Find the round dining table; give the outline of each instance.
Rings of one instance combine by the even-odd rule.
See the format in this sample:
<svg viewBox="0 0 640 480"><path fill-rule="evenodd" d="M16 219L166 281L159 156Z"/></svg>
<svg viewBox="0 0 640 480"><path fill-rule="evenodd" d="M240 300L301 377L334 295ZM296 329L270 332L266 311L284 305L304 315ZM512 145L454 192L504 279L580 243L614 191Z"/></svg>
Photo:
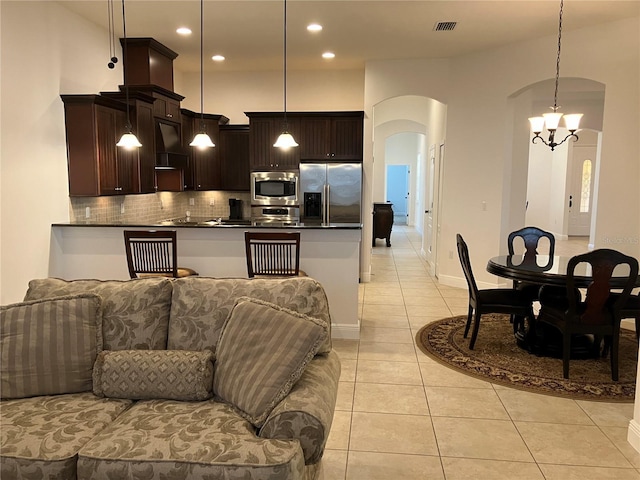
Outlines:
<svg viewBox="0 0 640 480"><path fill-rule="evenodd" d="M567 265L572 256L561 256L535 255L527 257L522 255L503 255L494 257L489 260L486 268L489 273L508 279L544 285L565 286L567 277ZM589 265L585 263L577 264L574 274L576 286L580 288L586 288L591 282L591 270ZM626 282L629 274L628 266L621 265L614 269L610 283L612 288L622 288ZM636 287L640 287L640 275L635 282Z"/></svg>
<svg viewBox="0 0 640 480"><path fill-rule="evenodd" d="M486 268L489 273L512 280L542 285L561 286L566 286L567 276L567 266L572 256L524 255L502 255L491 258L488 262ZM556 356L560 356L562 352L561 339L553 327L541 326L537 328L535 319L531 319L528 325L515 333L515 337L519 346L535 353ZM576 288L587 288L592 280L590 264L580 263L575 268L574 277ZM592 344L588 337L574 339L572 343L572 358L583 358L591 354ZM623 288L628 278L629 272L628 266L621 265L614 269L610 282L611 288ZM640 274L635 283L635 287L640 287ZM542 334L541 329L546 329L548 333Z"/></svg>

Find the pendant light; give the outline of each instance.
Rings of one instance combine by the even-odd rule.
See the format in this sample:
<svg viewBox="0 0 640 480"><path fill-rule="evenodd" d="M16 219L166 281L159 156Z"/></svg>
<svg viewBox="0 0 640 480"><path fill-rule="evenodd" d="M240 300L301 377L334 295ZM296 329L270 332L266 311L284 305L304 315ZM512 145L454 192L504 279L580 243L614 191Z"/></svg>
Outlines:
<svg viewBox="0 0 640 480"><path fill-rule="evenodd" d="M123 25L124 47L123 70L125 93L127 122L125 126L125 132L116 145L117 146L127 149L140 148L142 145L132 131L132 127L130 119L129 92L126 75L127 55L127 41L126 30L125 7L125 0L122 0L122 11Z"/></svg>
<svg viewBox="0 0 640 480"><path fill-rule="evenodd" d="M570 138L574 138L574 142L578 140L578 136L574 133L578 130L580 121L583 114L574 114L564 115L566 129L570 132L561 142L555 142L555 133L558 127L560 120L563 116L558 110L560 108L557 104L559 77L561 42L563 7L563 0L561 0L560 5L558 39L558 45L556 63L556 73L555 82L554 105L551 107L552 113L543 114L542 116L529 118L532 130L534 134L532 141L534 144L538 138L554 152L555 147L563 143ZM549 138L547 142L540 135L545 126L549 133Z"/></svg>
<svg viewBox="0 0 640 480"><path fill-rule="evenodd" d="M273 146L285 150L299 145L288 131L287 112L286 104L287 96L287 1L284 0L284 63L284 104L284 114L283 131L279 136Z"/></svg>
<svg viewBox="0 0 640 480"><path fill-rule="evenodd" d="M200 73L201 115L200 131L194 137L190 145L190 146L202 149L214 147L216 146L206 132L203 109L203 8L204 0L200 0L200 54Z"/></svg>

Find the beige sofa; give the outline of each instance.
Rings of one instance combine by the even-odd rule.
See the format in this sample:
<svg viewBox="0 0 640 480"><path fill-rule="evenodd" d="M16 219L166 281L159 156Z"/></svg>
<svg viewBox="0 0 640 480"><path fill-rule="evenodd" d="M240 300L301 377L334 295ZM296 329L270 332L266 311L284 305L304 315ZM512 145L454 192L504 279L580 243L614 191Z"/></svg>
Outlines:
<svg viewBox="0 0 640 480"><path fill-rule="evenodd" d="M341 364L331 346L331 334L321 336L319 326L328 331L330 322L327 299L321 284L310 278L270 279L219 279L192 277L174 280L153 278L125 281L39 279L30 281L24 304L3 307L3 328L12 321L22 322L24 316L47 317L62 315L66 323L51 320L49 338L60 338L43 352L43 366L48 369L47 355L76 362L78 346L88 346L85 353L100 360L79 373L83 381L56 374L34 382L33 377L9 386L17 358L24 358L26 346L20 355L9 345L16 340L2 338L3 399L0 405L1 479L197 479L317 479L322 455L332 422ZM235 406L235 393L260 384L267 373L260 371L262 360L244 366L254 370L250 378L228 361L243 348L252 348L271 362L286 334L264 332L245 341L246 333L236 327L236 337L231 334L233 325L249 326L251 336L260 329L263 307L274 313L272 321L280 321L279 314L295 321L312 318L316 336L306 362L297 368L296 378L259 419L246 405ZM68 345L55 328L75 322L82 326ZM106 364L128 354L130 363L124 362L119 381ZM243 319L233 320L241 306L248 306ZM160 360L140 361L141 355L157 354ZM214 397L199 400L202 387ZM85 321L93 315L97 319L94 330ZM257 323L255 329L246 317L252 315ZM41 391L57 394L32 395ZM171 374L171 368L186 374ZM272 365L267 369L272 373L278 370ZM272 308L269 303L286 309Z"/></svg>

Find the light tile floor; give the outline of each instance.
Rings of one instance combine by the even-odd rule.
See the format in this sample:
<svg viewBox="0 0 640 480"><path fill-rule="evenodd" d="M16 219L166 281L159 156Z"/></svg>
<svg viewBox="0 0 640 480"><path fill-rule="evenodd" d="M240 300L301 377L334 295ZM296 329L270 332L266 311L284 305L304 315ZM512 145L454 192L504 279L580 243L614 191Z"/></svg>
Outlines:
<svg viewBox="0 0 640 480"><path fill-rule="evenodd" d="M337 340L333 344L343 362L335 416L323 462L324 480L468 479L491 480L565 480L640 479L640 456L626 441L628 421L633 417L633 405L579 401L529 393L492 384L458 373L431 360L415 346L414 335L426 323L451 315L467 314L467 290L438 285L419 254L421 238L411 227L394 226L391 249L381 245L373 250L371 283L360 284L361 337L359 341ZM586 243L580 239L556 243L557 254L571 255L586 251Z"/></svg>

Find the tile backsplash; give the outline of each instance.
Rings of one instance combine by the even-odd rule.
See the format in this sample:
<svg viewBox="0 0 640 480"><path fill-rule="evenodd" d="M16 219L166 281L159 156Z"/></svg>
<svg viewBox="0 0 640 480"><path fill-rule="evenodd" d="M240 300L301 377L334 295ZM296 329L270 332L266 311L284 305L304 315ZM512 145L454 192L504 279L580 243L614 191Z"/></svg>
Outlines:
<svg viewBox="0 0 640 480"><path fill-rule="evenodd" d="M229 216L229 198L241 199L243 203L243 217L250 218L250 196L248 192L207 191L199 192L191 191L189 192L161 192L149 194L95 197L70 197L70 222L88 223L154 223L160 220L183 217L189 212L192 217L199 217L224 218Z"/></svg>

